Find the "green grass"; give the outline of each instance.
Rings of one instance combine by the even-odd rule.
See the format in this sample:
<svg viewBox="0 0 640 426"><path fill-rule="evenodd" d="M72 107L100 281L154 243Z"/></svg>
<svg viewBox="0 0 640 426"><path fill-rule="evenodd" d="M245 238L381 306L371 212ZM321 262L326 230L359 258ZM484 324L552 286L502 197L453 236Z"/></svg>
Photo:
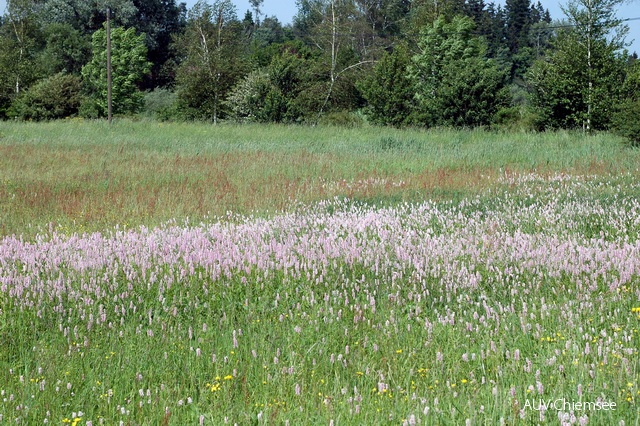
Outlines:
<svg viewBox="0 0 640 426"><path fill-rule="evenodd" d="M481 131L417 130L399 130L369 127L358 129L265 125L219 125L117 121L110 127L104 122L73 121L37 123L0 122L0 235L34 235L38 230L49 229L95 231L120 226L156 226L174 218L200 220L232 212L265 214L289 209L298 202L308 203L339 196L376 204L429 199L460 199L483 190L505 171L550 173L611 174L638 171L640 151L626 146L618 139L605 134L588 137L580 133L494 133Z"/></svg>

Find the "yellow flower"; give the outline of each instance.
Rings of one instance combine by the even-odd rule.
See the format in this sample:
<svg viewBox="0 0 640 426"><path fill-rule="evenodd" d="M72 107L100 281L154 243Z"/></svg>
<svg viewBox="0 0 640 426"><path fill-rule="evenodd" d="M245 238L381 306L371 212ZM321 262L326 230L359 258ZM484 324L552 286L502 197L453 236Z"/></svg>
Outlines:
<svg viewBox="0 0 640 426"><path fill-rule="evenodd" d="M215 392L219 390L221 386L220 385L220 384L216 382L217 383L211 384L207 383L206 386L206 387L210 389L211 392Z"/></svg>
<svg viewBox="0 0 640 426"><path fill-rule="evenodd" d="M461 382L463 384L465 384L469 381L466 379L462 379Z"/></svg>
<svg viewBox="0 0 640 426"><path fill-rule="evenodd" d="M226 375L224 378L224 380L229 380L233 379L233 376L231 375Z"/></svg>
<svg viewBox="0 0 640 426"><path fill-rule="evenodd" d="M401 354L403 352L402 349L400 349L396 350L397 355L398 354Z"/></svg>
<svg viewBox="0 0 640 426"><path fill-rule="evenodd" d="M75 418L74 418L71 424L73 425L71 426L77 426L78 424L81 420L81 418L77 417Z"/></svg>

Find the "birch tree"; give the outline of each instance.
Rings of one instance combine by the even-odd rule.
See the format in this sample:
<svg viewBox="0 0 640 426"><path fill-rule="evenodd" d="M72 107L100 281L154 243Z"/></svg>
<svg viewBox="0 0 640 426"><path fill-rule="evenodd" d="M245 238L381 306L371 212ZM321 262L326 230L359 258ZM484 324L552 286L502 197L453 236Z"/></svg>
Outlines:
<svg viewBox="0 0 640 426"><path fill-rule="evenodd" d="M190 10L185 32L175 45L184 58L178 72L178 91L184 111L192 118L205 118L217 123L224 114L222 102L235 83L241 76L241 53L240 48L242 28L237 18L235 6L230 0L217 0L211 4L201 0Z"/></svg>
<svg viewBox="0 0 640 426"><path fill-rule="evenodd" d="M621 4L622 0L572 0L562 8L567 16L568 26L560 30L553 44L553 48L544 59L536 61L527 74L527 80L531 95L532 105L538 117L538 125L542 128L582 128L587 132L608 128L615 105L620 100L625 74L626 51L624 50L627 28L616 16L616 7Z"/></svg>
<svg viewBox="0 0 640 426"><path fill-rule="evenodd" d="M586 70L586 79L583 83L586 94L586 106L584 126L587 132L591 131L593 123L594 108L596 107L595 100L597 71L596 67L603 59L602 54L614 54L624 48L624 40L628 29L616 15L617 8L625 0L570 0L567 4L561 7L569 22L573 27L576 43L582 47L581 58L582 65Z"/></svg>
<svg viewBox="0 0 640 426"><path fill-rule="evenodd" d="M3 27L4 49L11 63L9 69L2 71L10 74L13 85L14 94L19 95L21 91L36 79L37 71L36 57L42 46L42 36L38 20L38 14L39 4L33 0L9 0L7 4L6 22Z"/></svg>
<svg viewBox="0 0 640 426"><path fill-rule="evenodd" d="M298 27L303 27L307 32L306 37L308 42L324 53L323 57L326 65L328 79L322 103L319 105L318 116L322 114L328 106L338 83L348 72L375 62L373 52L367 50L368 43L360 43L356 27L363 17L359 12L354 0L298 0L299 13L296 18Z"/></svg>

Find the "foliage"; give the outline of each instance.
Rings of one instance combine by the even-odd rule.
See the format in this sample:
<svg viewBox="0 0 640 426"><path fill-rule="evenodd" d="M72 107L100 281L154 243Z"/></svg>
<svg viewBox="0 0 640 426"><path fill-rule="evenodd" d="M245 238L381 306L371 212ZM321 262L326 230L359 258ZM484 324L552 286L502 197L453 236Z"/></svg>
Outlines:
<svg viewBox="0 0 640 426"><path fill-rule="evenodd" d="M486 126L491 124L498 110L508 105L510 96L506 83L506 72L502 70L493 62L480 57L473 57L458 61L453 61L444 67L445 75L439 89L439 96L429 104L430 116L435 118L434 124L441 126L464 127L473 127Z"/></svg>
<svg viewBox="0 0 640 426"><path fill-rule="evenodd" d="M134 28L125 29L121 27L111 29L111 37L112 53L111 57L113 82L112 86L113 114L131 114L140 111L144 104L144 94L139 90L137 85L150 70L150 64L146 59L147 48L144 43L144 35L137 35ZM107 67L106 50L107 42L105 30L100 30L95 32L92 38L92 46L93 56L90 62L82 68L82 75L91 92L91 96L94 101L100 116L107 116Z"/></svg>
<svg viewBox="0 0 640 426"><path fill-rule="evenodd" d="M48 74L50 75L62 72L66 73L79 75L83 66L90 60L91 54L91 39L69 24L63 23L52 23L45 27L46 46L42 52L41 56L41 60Z"/></svg>
<svg viewBox="0 0 640 426"><path fill-rule="evenodd" d="M230 0L217 0L211 5L203 0L199 0L190 11L185 31L177 40L175 46L182 54L182 61L177 71L177 91L179 98L179 103L185 117L190 118L210 120L215 123L226 115L224 100L234 85L244 73L244 66L242 56L242 27L236 16L235 8Z"/></svg>
<svg viewBox="0 0 640 426"><path fill-rule="evenodd" d="M169 89L159 88L152 91L146 92L144 96L144 108L141 115L163 121L173 120L179 117L177 109L177 94Z"/></svg>
<svg viewBox="0 0 640 426"><path fill-rule="evenodd" d="M43 0L42 5L41 21L46 25L54 24L55 23L68 25L85 35L89 36L102 28L106 19L107 6L111 9L112 26L133 27L137 27L144 18L139 21L135 20L138 10L133 0L75 0L71 1L67 0Z"/></svg>
<svg viewBox="0 0 640 426"><path fill-rule="evenodd" d="M44 44L43 33L38 21L38 4L30 0L9 0L7 5L0 29L0 119L6 117L6 111L11 103L19 94L43 76L41 65L38 56Z"/></svg>
<svg viewBox="0 0 640 426"><path fill-rule="evenodd" d="M637 146L640 146L640 99L626 99L616 106L612 118L612 123L611 127L613 132L628 139Z"/></svg>
<svg viewBox="0 0 640 426"><path fill-rule="evenodd" d="M532 132L536 131L539 124L539 117L536 116L530 108L519 106L508 106L498 110L494 116L491 125L491 129L506 132Z"/></svg>
<svg viewBox="0 0 640 426"><path fill-rule="evenodd" d="M358 112L354 112L345 110L343 111L335 111L324 114L319 118L318 123L319 125L332 126L337 126L341 128L359 128L366 124L366 121L364 116Z"/></svg>
<svg viewBox="0 0 640 426"><path fill-rule="evenodd" d="M172 39L182 33L186 24L186 4L175 0L132 0L137 12L130 25L136 28L137 32L145 34L145 43L148 50L147 59L152 63L151 72L146 75L141 86L146 89L154 87L170 85L173 81L175 72L174 67L174 59L175 53L171 49Z"/></svg>
<svg viewBox="0 0 640 426"><path fill-rule="evenodd" d="M532 89L532 104L541 117L541 126L545 128L562 127L582 127L588 131L608 128L615 105L620 100L621 90L625 77L625 69L626 53L621 52L627 29L615 15L617 6L622 0L571 0L563 9L572 28L560 32L554 44L555 49L549 53L545 62L540 61L531 68L528 79Z"/></svg>
<svg viewBox="0 0 640 426"><path fill-rule="evenodd" d="M512 53L517 53L520 48L527 46L527 40L528 30L531 23L529 22L530 0L506 0L505 5L507 21L506 22L506 26L507 46Z"/></svg>
<svg viewBox="0 0 640 426"><path fill-rule="evenodd" d="M473 35L474 24L470 18L455 16L451 22L439 17L430 27L426 27L422 34L419 44L420 52L413 57L409 72L415 83L416 98L420 108L420 122L428 127L439 126L473 127L491 124L492 116L509 101L506 89L506 73L493 61L485 58L486 45L483 40Z"/></svg>
<svg viewBox="0 0 640 426"><path fill-rule="evenodd" d="M412 7L408 0L355 0L356 6L362 13L362 20L370 31L381 39L391 39L402 35L402 24L408 16Z"/></svg>
<svg viewBox="0 0 640 426"><path fill-rule="evenodd" d="M94 32L102 28L106 18L107 5L111 10L112 25L136 29L137 33L145 35L145 41L148 51L148 60L152 62L151 73L145 75L142 85L146 88L164 85L171 83L173 79L171 70L174 53L170 50L171 39L183 30L186 11L186 3L178 3L174 0L110 0L106 2L102 0L43 0L41 18L45 28L53 25L55 29L52 35L58 34L59 37L69 31L63 27L71 28L87 40ZM86 61L79 65L85 65Z"/></svg>
<svg viewBox="0 0 640 426"><path fill-rule="evenodd" d="M32 120L37 121L59 119L73 116L77 114L82 98L82 83L80 78L76 76L62 73L59 73L38 82L22 93L12 104L9 115L22 120Z"/></svg>
<svg viewBox="0 0 640 426"><path fill-rule="evenodd" d="M587 66L585 59L588 55L585 45L575 31L564 31L559 34L553 51L549 52L545 59L536 61L527 74L527 80L531 95L531 106L539 118L538 127L543 129L562 128L579 128L608 129L614 106L619 102L625 74L625 62L623 57L615 51L615 47L605 39L591 40L591 67Z"/></svg>
<svg viewBox="0 0 640 426"><path fill-rule="evenodd" d="M412 121L412 115L415 110L413 81L409 77L407 73L411 60L406 46L400 44L390 53L385 53L381 60L376 64L371 74L365 79L360 81L358 86L367 102L367 113L371 121L377 124L399 126L406 125Z"/></svg>
<svg viewBox="0 0 640 426"><path fill-rule="evenodd" d="M522 127L608 129L616 106L632 95L633 68L623 63L625 27L615 15L615 8L622 0L570 0L563 6L571 31L551 24L551 17L539 1L507 0L503 5L485 0L297 0L297 13L291 26L263 13L263 0L254 0L240 21L233 0L200 0L190 8L176 0L9 0L0 22L0 119L7 118L8 109L23 90L58 73L80 75L84 69L103 69L93 64L91 41L94 33L102 31L109 6L113 28L134 28L146 47L145 60L127 94L131 101L119 114L135 114L143 106L141 90L148 92L151 100L172 92L178 99L169 109L162 106L160 116L217 122L228 118L265 122L316 123L335 117L366 113L371 123L396 126L484 126L493 124L503 128ZM92 83L85 73L87 95L80 108L81 116L98 118L105 114L103 90ZM520 95L528 89L530 97Z"/></svg>
<svg viewBox="0 0 640 426"><path fill-rule="evenodd" d="M0 70L3 70L0 73L0 119L6 118L6 113L16 95L15 85L16 83L16 77L12 71L16 61L15 53L18 51L12 39L5 34L0 34Z"/></svg>
<svg viewBox="0 0 640 426"><path fill-rule="evenodd" d="M312 94L320 96L321 101L314 111L317 118L327 111L353 110L362 106L362 98L356 87L356 81L366 67L374 62L373 58L380 48L377 44L377 38L371 36L371 31L356 3L352 0L305 0L299 2L300 10L296 19L304 29L304 40L320 49L316 72L316 84L311 85ZM313 103L307 102L308 107Z"/></svg>
<svg viewBox="0 0 640 426"><path fill-rule="evenodd" d="M258 70L249 74L235 86L228 98L227 101L231 110L231 116L235 119L241 121L268 122L281 122L286 108L286 101L277 88L272 84L270 76L267 72Z"/></svg>
<svg viewBox="0 0 640 426"><path fill-rule="evenodd" d="M622 89L622 97L638 100L640 100L640 62L636 58L631 61L626 67L625 80Z"/></svg>
<svg viewBox="0 0 640 426"><path fill-rule="evenodd" d="M424 26L429 27L438 19L450 20L455 16L460 16L464 15L465 4L465 0L445 0L441 1L423 0L412 0L410 8L409 15L411 26L414 30L421 31Z"/></svg>
<svg viewBox="0 0 640 426"><path fill-rule="evenodd" d="M321 108L323 98L326 94L326 83L315 80L316 73L322 68L322 63L318 59L318 55L299 42L287 42L280 45L272 45L271 51L268 55L271 59L267 66L251 73L240 82L236 86L228 99L228 105L233 108L232 116L236 119L263 122L269 121L276 122L300 122L317 119L317 111ZM335 97L332 103L337 101L341 97ZM347 96L351 91L345 90Z"/></svg>
<svg viewBox="0 0 640 426"><path fill-rule="evenodd" d="M267 17L257 29L252 33L250 43L249 52L250 62L254 68L263 68L269 66L274 56L279 55L285 46L296 46L297 48L306 47L298 38L297 41L292 34L292 30L290 26L285 27L275 18L271 17Z"/></svg>

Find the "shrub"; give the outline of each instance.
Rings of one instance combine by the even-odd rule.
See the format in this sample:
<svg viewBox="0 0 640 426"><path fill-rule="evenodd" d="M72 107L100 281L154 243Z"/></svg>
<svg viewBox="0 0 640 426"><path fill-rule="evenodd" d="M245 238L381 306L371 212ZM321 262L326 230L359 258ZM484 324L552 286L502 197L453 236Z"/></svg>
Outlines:
<svg viewBox="0 0 640 426"><path fill-rule="evenodd" d="M81 80L79 77L62 73L58 73L37 83L24 92L13 103L9 115L22 120L33 120L37 121L58 119L77 115L82 99L81 93L82 85Z"/></svg>
<svg viewBox="0 0 640 426"><path fill-rule="evenodd" d="M143 116L160 120L165 121L176 119L178 115L177 106L176 107L178 98L176 93L168 89L159 88L152 91L145 93L144 100L145 105L142 114Z"/></svg>
<svg viewBox="0 0 640 426"><path fill-rule="evenodd" d="M353 128L357 128L361 127L366 123L362 116L350 111L342 110L344 111L335 111L327 113L322 115L319 120L319 124L343 127Z"/></svg>
<svg viewBox="0 0 640 426"><path fill-rule="evenodd" d="M640 100L627 100L621 103L620 103L612 117L612 123L611 130L616 134L627 138L635 145L640 145Z"/></svg>
<svg viewBox="0 0 640 426"><path fill-rule="evenodd" d="M543 129L540 123L541 118L530 108L519 106L510 106L499 109L494 116L491 125L491 129L503 131L523 131L527 132L534 131L539 131Z"/></svg>
<svg viewBox="0 0 640 426"><path fill-rule="evenodd" d="M249 74L237 84L232 90L227 100L233 118L240 121L278 121L282 114L278 109L273 109L274 103L273 101L275 88L271 83L270 78L268 73L263 71L254 71Z"/></svg>
<svg viewBox="0 0 640 426"><path fill-rule="evenodd" d="M103 117L101 108L96 99L87 96L83 97L83 98L78 111L78 115L83 118L88 119L97 119Z"/></svg>

